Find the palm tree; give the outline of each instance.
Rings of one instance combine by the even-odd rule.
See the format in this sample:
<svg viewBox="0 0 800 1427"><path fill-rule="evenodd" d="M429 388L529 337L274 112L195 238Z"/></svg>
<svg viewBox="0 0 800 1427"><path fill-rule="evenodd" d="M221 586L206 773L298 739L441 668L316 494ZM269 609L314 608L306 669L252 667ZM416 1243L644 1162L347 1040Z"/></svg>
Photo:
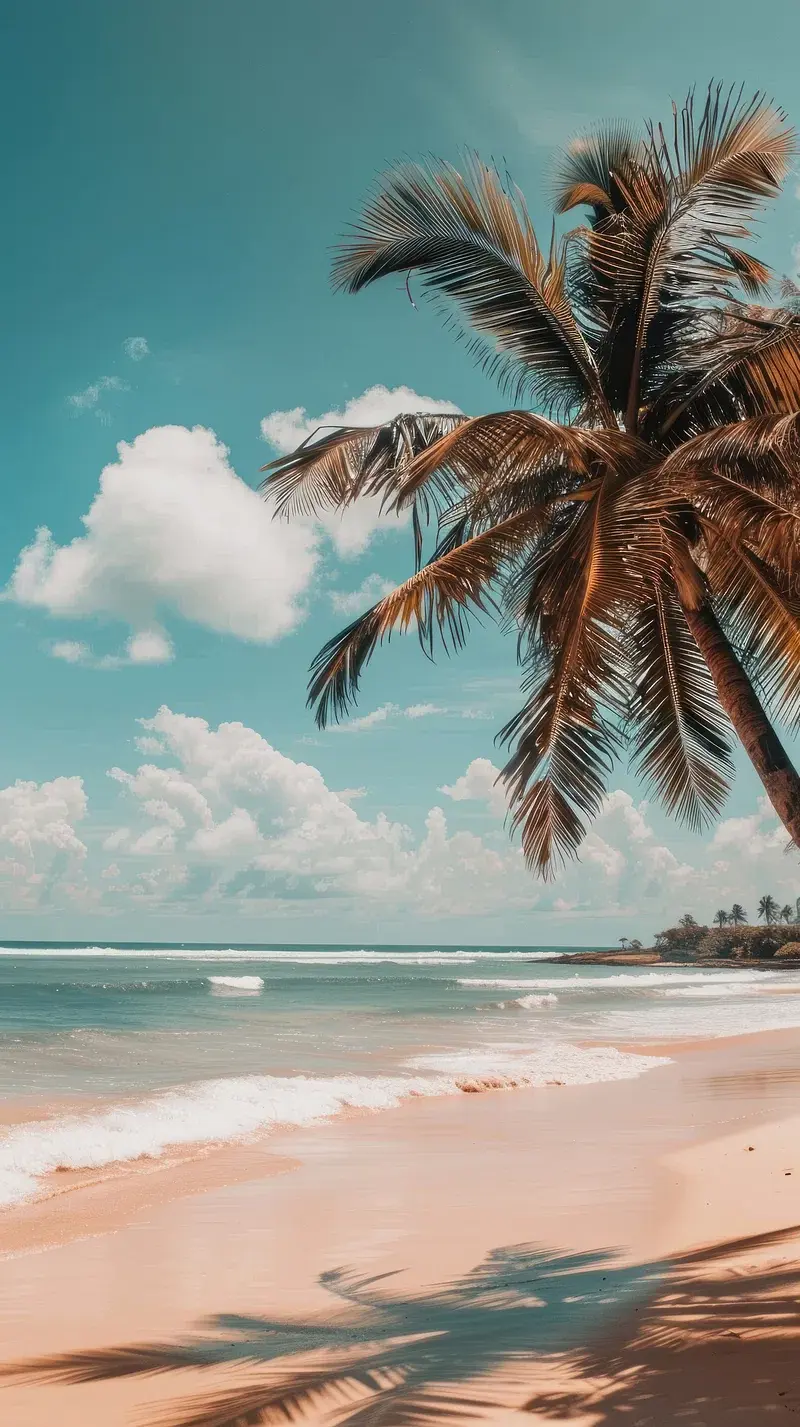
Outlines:
<svg viewBox="0 0 800 1427"><path fill-rule="evenodd" d="M776 900L769 894L760 898L758 909L758 915L768 926L773 924L778 920L779 909Z"/></svg>
<svg viewBox="0 0 800 1427"><path fill-rule="evenodd" d="M731 909L728 917L729 923L735 927L747 924L747 914L744 908L736 902Z"/></svg>
<svg viewBox="0 0 800 1427"><path fill-rule="evenodd" d="M724 909L720 909L716 913L713 919L714 923L721 929L727 925L729 921L729 914Z"/></svg>
<svg viewBox="0 0 800 1427"><path fill-rule="evenodd" d="M743 247L758 209L779 193L795 147L783 114L764 100L712 87L698 108L691 94L669 130L609 125L572 144L561 161L556 190L557 213L583 208L586 217L545 253L537 242L523 197L504 175L474 158L462 173L440 160L402 167L387 175L334 262L335 284L354 293L383 276L413 274L475 333L470 348L525 408L478 416L410 415L378 427L337 429L274 461L266 485L280 514L305 516L367 497L413 520L416 572L326 645L313 665L309 696L321 727L352 707L366 663L393 631L416 628L426 652L461 646L472 614L501 612L517 632L525 704L500 733L511 751L502 773L526 858L546 876L577 851L589 820L601 810L613 762L627 748L635 769L667 808L696 830L717 816L730 787L732 725L792 839L800 846L800 780L765 711L792 718L800 706L800 621L797 593L800 517L795 474L800 453L800 291L785 284L782 306L769 299L770 270Z"/></svg>
<svg viewBox="0 0 800 1427"><path fill-rule="evenodd" d="M783 922L788 925L794 920L794 910L792 906L786 903L781 909L780 913L780 917Z"/></svg>
<svg viewBox="0 0 800 1427"><path fill-rule="evenodd" d="M692 914L686 913L679 918L678 925L680 927L687 930L695 929L698 925L698 924Z"/></svg>

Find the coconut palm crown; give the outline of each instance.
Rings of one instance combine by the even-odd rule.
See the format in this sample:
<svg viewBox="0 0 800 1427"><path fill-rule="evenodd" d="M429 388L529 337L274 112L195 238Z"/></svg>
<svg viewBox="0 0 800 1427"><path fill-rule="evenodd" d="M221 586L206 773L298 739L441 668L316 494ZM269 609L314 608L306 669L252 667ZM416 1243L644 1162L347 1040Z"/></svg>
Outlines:
<svg viewBox="0 0 800 1427"><path fill-rule="evenodd" d="M380 427L327 431L271 465L265 485L280 514L305 516L370 497L413 522L415 573L327 644L314 662L309 697L321 726L349 711L369 657L392 632L416 628L425 649L461 647L474 614L495 613L516 633L524 704L499 735L511 751L502 775L528 862L547 876L578 850L589 820L600 810L614 762L626 751L651 793L695 830L719 814L731 782L731 733L738 735L791 837L800 845L800 781L769 719L793 721L800 711L800 628L797 573L800 548L800 302L789 284L771 298L770 272L746 247L759 209L779 192L795 146L783 114L764 98L712 87L701 104L691 95L668 127L611 125L573 142L561 160L554 194L557 214L583 209L583 219L545 252L537 240L523 198L504 175L473 157L462 172L439 160L401 167L386 175L334 263L335 284L353 293L387 274L419 274L424 287L473 334L470 348L511 395L514 408L480 416L404 415Z"/></svg>

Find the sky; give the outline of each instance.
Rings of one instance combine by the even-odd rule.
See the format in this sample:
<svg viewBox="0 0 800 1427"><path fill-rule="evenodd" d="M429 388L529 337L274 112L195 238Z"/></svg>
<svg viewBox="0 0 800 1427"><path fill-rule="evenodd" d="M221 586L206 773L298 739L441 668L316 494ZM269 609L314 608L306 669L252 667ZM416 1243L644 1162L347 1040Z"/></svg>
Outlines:
<svg viewBox="0 0 800 1427"><path fill-rule="evenodd" d="M320 734L304 702L308 666L319 646L410 568L410 533L369 510L318 525L276 525L257 493L260 466L322 424L384 420L402 410L488 411L502 399L431 310L391 279L355 298L331 292L330 251L378 175L396 160L432 153L456 161L470 148L505 165L526 194L538 231L549 234L548 188L556 150L598 118L668 116L670 100L715 77L764 88L794 114L800 9L777 0L762 27L739 0L538 3L534 0L405 0L403 5L321 0L168 0L0 0L0 180L7 210L0 234L0 436L5 495L1 531L0 939L154 940L590 944L651 935L685 909L703 921L736 899L752 912L763 891L794 903L800 872L750 770L743 764L721 824L700 838L669 822L622 766L578 863L548 886L533 879L506 829L494 735L520 702L513 641L480 626L459 658L430 664L412 639L397 639L373 660L350 724ZM763 222L759 253L780 272L794 273L800 226L798 175Z"/></svg>

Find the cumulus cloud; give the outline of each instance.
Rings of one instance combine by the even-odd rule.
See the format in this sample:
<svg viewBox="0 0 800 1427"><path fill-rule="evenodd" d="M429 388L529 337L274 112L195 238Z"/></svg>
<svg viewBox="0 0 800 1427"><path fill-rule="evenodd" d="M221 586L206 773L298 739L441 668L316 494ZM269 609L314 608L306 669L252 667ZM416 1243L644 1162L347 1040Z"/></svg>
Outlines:
<svg viewBox="0 0 800 1427"><path fill-rule="evenodd" d="M176 899L198 885L199 869L203 869L201 900L283 901L288 897L371 899L394 906L419 908L434 916L504 905L533 906L539 893L525 871L518 851L505 843L498 851L471 834L450 831L441 808L430 809L422 838L417 841L408 828L379 813L374 819L361 818L350 804L365 792L361 788L333 791L315 767L282 754L256 731L240 723L224 723L214 730L206 721L162 708L142 725L172 760L171 768L144 763L133 772L113 767L111 776L124 790L134 813L133 822L107 836L105 846L128 881L116 879L117 894Z"/></svg>
<svg viewBox="0 0 800 1427"><path fill-rule="evenodd" d="M472 761L463 775L457 779L453 785L444 785L438 790L455 801L481 801L487 804L491 812L498 816L504 816L507 810L507 800L504 786L497 781L501 771L489 759L481 757Z"/></svg>
<svg viewBox="0 0 800 1427"><path fill-rule="evenodd" d="M396 586L376 572L367 576L356 590L347 592L332 590L329 596L331 604L336 612L348 617L360 614L387 594Z"/></svg>
<svg viewBox="0 0 800 1427"><path fill-rule="evenodd" d="M52 656L70 664L81 664L90 661L92 656L90 646L84 642L71 640L55 641L50 648Z"/></svg>
<svg viewBox="0 0 800 1427"><path fill-rule="evenodd" d="M13 847L18 855L33 858L38 849L47 848L82 858L87 850L75 831L75 824L83 819L86 813L87 803L82 778L62 776L40 784L30 781L17 780L13 785L0 790L0 841Z"/></svg>
<svg viewBox="0 0 800 1427"><path fill-rule="evenodd" d="M86 642L73 640L55 641L50 646L51 655L65 662L101 670L115 670L126 666L157 665L169 662L174 658L174 650L170 639L162 629L155 627L140 631L129 638L120 653L97 656Z"/></svg>
<svg viewBox="0 0 800 1427"><path fill-rule="evenodd" d="M370 817L356 808L364 788L333 789L316 766L285 755L254 729L235 721L218 725L164 708L141 722L137 743L143 761L109 770L121 798L120 826L109 827L107 812L92 832L82 780L73 776L40 783L20 781L0 791L0 906L22 910L44 905L56 888L61 901L119 912L132 905L202 914L234 907L258 914L267 906L278 914L300 900L322 909L335 900L345 914L361 913L365 907L432 919L497 916L513 921L515 914L586 922L585 942L602 942L611 918L624 930L648 935L686 910L703 920L737 900L752 912L764 891L792 904L797 894L797 858L785 856L785 836L767 803L721 823L713 836L682 855L659 836L649 805L621 788L611 792L582 846L580 863L569 865L549 888L535 881L503 826L505 807L495 765L487 758L472 759L462 775L440 789L452 807L452 817L439 806L429 808L421 830L413 830L384 811ZM494 817L478 834L458 826L459 804L481 803ZM527 939L549 940L531 921Z"/></svg>
<svg viewBox="0 0 800 1427"><path fill-rule="evenodd" d="M402 414L425 413L445 413L460 414L460 409L449 401L420 395L405 385L391 389L383 385L376 385L346 402L340 410L332 409L318 416L309 416L305 407L274 411L261 421L262 436L281 454L290 452L314 434L346 426L376 426L387 422ZM376 532L397 529L399 523L406 523L408 516L404 515L399 522L397 515L381 510L380 498L365 498L341 513L323 512L320 518L338 553L346 558L362 553Z"/></svg>
<svg viewBox="0 0 800 1427"><path fill-rule="evenodd" d="M308 526L278 524L262 500L231 468L226 448L205 428L156 427L117 448L118 459L102 471L99 490L83 521L85 533L60 546L45 526L20 554L6 596L59 617L113 616L130 624L134 632L120 663L155 663L171 657L171 649L155 618L157 611L169 609L208 629L259 642L271 642L294 629L304 615L303 599L317 565L317 536ZM70 640L57 656L79 663L83 655Z"/></svg>
<svg viewBox="0 0 800 1427"><path fill-rule="evenodd" d="M127 357L135 362L139 362L149 355L150 351L149 345L147 339L142 336L133 336L125 339L123 343L123 349Z"/></svg>
<svg viewBox="0 0 800 1427"><path fill-rule="evenodd" d="M75 828L86 816L87 802L82 779L75 776L63 776L42 783L20 780L0 791L0 905L9 910L23 911L31 909L50 898L60 882L68 890L71 900L81 899L85 890L85 882L78 872L88 850Z"/></svg>
<svg viewBox="0 0 800 1427"><path fill-rule="evenodd" d="M19 555L4 597L62 618L108 617L126 622L133 632L122 652L98 656L86 641L67 637L51 644L51 654L65 662L106 669L167 662L174 652L160 621L172 611L212 631L267 643L291 632L302 619L327 534L340 556L361 554L376 531L398 527L398 519L380 511L378 502L368 500L339 515L333 513L291 523L275 522L273 509L230 466L227 450L210 429L165 426L148 429L131 442L119 442L116 460L102 470L98 492L82 521L84 532L61 546L44 525ZM338 411L310 419L303 408L274 412L262 422L263 435L282 451L293 447L320 422L377 422L404 411L457 411L453 404L419 396L408 388L374 387ZM381 595L388 587L382 576L368 575L358 590L333 590L330 602L346 616ZM106 376L69 398L74 410L101 413L101 395L127 387L117 376ZM126 338L125 353L136 362L149 354L146 338Z"/></svg>

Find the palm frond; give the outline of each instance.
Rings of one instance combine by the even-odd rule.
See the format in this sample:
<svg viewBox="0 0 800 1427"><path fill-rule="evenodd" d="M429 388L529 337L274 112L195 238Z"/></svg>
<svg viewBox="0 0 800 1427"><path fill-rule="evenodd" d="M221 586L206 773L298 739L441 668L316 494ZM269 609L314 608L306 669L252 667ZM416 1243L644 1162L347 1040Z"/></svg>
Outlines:
<svg viewBox="0 0 800 1427"><path fill-rule="evenodd" d="M497 509L490 501L502 500L502 517L542 497L544 489L555 495L558 477L561 493L567 495L575 486L605 468L633 475L654 458L648 448L616 427L589 428L576 425L564 426L534 412L509 410L470 419L422 452L405 470L392 505L399 510L417 497L434 476L439 478L453 501L463 493L464 503L475 519L479 510Z"/></svg>
<svg viewBox="0 0 800 1427"><path fill-rule="evenodd" d="M730 423L687 440L666 456L654 476L653 499L691 491L699 500L705 478L709 478L709 490L725 491L712 478L716 477L728 481L732 501L736 485L784 508L788 515L800 506L797 473L800 456L800 413L786 415L758 416Z"/></svg>
<svg viewBox="0 0 800 1427"><path fill-rule="evenodd" d="M625 208L598 224L588 238L583 290L591 296L594 283L594 305L613 329L622 326L631 367L626 413L627 429L636 430L641 393L680 349L682 338L693 333L698 303L732 299L736 283L751 292L762 287L767 270L736 244L728 243L748 235L747 222L764 200L777 195L794 149L794 136L785 126L785 116L757 93L749 102L738 93L711 86L699 117L695 115L693 94L674 116L674 135L669 142L661 128L650 127L650 139L641 160L620 182ZM629 310L629 321L621 324L613 309ZM630 309L635 310L635 325L631 333Z"/></svg>
<svg viewBox="0 0 800 1427"><path fill-rule="evenodd" d="M682 490L691 502L695 512L709 520L713 526L724 529L729 542L741 543L767 565L780 570L789 588L797 588L800 569L800 507L793 508L729 477L706 472L681 479Z"/></svg>
<svg viewBox="0 0 800 1427"><path fill-rule="evenodd" d="M425 285L462 310L466 323L483 336L473 347L493 374L512 385L518 399L527 394L554 411L608 411L595 363L574 316L566 292L564 251L553 246L547 258L539 247L524 202L517 191L507 192L497 171L474 158L465 177L449 164L434 160L424 165L408 165L388 175L351 236L342 246L333 267L335 284L353 292L388 274L421 271Z"/></svg>
<svg viewBox="0 0 800 1427"><path fill-rule="evenodd" d="M504 742L514 744L514 751L503 770L515 827L520 830L525 857L543 876L551 876L577 849L585 833L584 817L596 815L605 796L607 777L622 747L621 727L627 702L623 634L626 616L643 583L658 576L662 554L658 537L619 480L605 479L594 496L572 517L563 533L533 573L526 609L526 637L529 648L528 701L500 733Z"/></svg>
<svg viewBox="0 0 800 1427"><path fill-rule="evenodd" d="M394 485L416 456L467 420L463 415L449 413L401 414L383 425L361 428L341 428L305 442L293 452L280 456L262 469L270 472L263 484L264 492L275 501L278 514L289 517L313 515L324 509L342 509L363 495L386 497L392 494Z"/></svg>
<svg viewBox="0 0 800 1427"><path fill-rule="evenodd" d="M722 622L747 671L769 704L786 720L796 721L800 715L800 603L788 590L785 578L737 540L729 538L724 528L704 521L704 533L707 552L705 571Z"/></svg>
<svg viewBox="0 0 800 1427"><path fill-rule="evenodd" d="M625 202L619 186L619 177L626 177L641 160L642 140L631 125L621 121L599 126L572 140L558 162L553 194L555 211L562 214L577 206L587 206L594 209L596 221L618 210Z"/></svg>
<svg viewBox="0 0 800 1427"><path fill-rule="evenodd" d="M321 727L348 712L355 698L363 671L377 646L398 629L402 632L416 626L425 645L431 649L437 633L445 647L461 648L466 636L468 611L486 611L495 607L491 589L509 561L513 561L546 521L549 512L547 505L525 510L435 557L322 648L313 663L308 702L317 709L317 722Z"/></svg>
<svg viewBox="0 0 800 1427"><path fill-rule="evenodd" d="M687 626L679 604L667 580L662 580L652 586L652 597L635 611L626 632L634 694L630 714L630 750L634 768L667 808L695 831L703 827L723 808L733 771L726 721L719 704L711 677Z"/></svg>
<svg viewBox="0 0 800 1427"><path fill-rule="evenodd" d="M672 433L684 439L722 424L759 415L790 414L800 410L800 315L790 310L743 309L706 316L695 341L683 352L681 370L661 389L647 417L647 430L660 439Z"/></svg>

